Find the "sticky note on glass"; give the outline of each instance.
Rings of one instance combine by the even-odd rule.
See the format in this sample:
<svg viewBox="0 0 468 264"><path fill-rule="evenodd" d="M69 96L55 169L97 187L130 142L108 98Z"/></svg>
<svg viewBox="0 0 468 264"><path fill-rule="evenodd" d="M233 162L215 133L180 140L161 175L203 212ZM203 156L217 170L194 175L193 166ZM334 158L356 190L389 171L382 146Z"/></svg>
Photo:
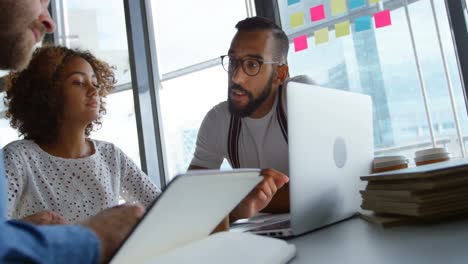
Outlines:
<svg viewBox="0 0 468 264"><path fill-rule="evenodd" d="M317 21L321 20L325 18L325 13L324 6L323 4L321 5L310 8L310 11L311 21Z"/></svg>
<svg viewBox="0 0 468 264"><path fill-rule="evenodd" d="M370 4L374 4L380 2L380 0L370 0Z"/></svg>
<svg viewBox="0 0 468 264"><path fill-rule="evenodd" d="M293 43L294 41L294 46L295 52L298 52L304 50L308 48L307 35L304 34L304 35L299 36L295 38L294 37Z"/></svg>
<svg viewBox="0 0 468 264"><path fill-rule="evenodd" d="M292 14L290 17L290 24L292 28L304 25L304 12L299 12Z"/></svg>
<svg viewBox="0 0 468 264"><path fill-rule="evenodd" d="M335 24L335 34L336 38L343 37L341 36L346 36L350 34L350 24L349 20L341 23Z"/></svg>
<svg viewBox="0 0 468 264"><path fill-rule="evenodd" d="M389 26L392 24L391 19L390 10L385 10L374 14L374 17L375 27L378 28Z"/></svg>
<svg viewBox="0 0 468 264"><path fill-rule="evenodd" d="M359 17L354 20L355 28L355 32L358 32L367 30L371 29L371 17L369 16L361 16L363 17Z"/></svg>
<svg viewBox="0 0 468 264"><path fill-rule="evenodd" d="M344 13L347 11L346 2L346 0L331 0L331 5L332 15L336 15Z"/></svg>
<svg viewBox="0 0 468 264"><path fill-rule="evenodd" d="M364 7L366 3L366 0L349 0L349 9L354 9L362 7Z"/></svg>
<svg viewBox="0 0 468 264"><path fill-rule="evenodd" d="M320 44L325 43L329 41L329 37L328 28L325 28L318 30L314 32L315 42L315 44Z"/></svg>
<svg viewBox="0 0 468 264"><path fill-rule="evenodd" d="M288 0L288 5L292 5L296 3L299 3L301 1L299 0Z"/></svg>

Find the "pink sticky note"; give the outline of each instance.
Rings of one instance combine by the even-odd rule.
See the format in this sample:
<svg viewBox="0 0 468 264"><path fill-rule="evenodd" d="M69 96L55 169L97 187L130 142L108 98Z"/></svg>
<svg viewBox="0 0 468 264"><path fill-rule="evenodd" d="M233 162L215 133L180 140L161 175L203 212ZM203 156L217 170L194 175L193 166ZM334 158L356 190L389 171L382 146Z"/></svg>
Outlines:
<svg viewBox="0 0 468 264"><path fill-rule="evenodd" d="M390 10L385 10L374 14L375 27L378 28L379 28L391 25L392 24L391 19Z"/></svg>
<svg viewBox="0 0 468 264"><path fill-rule="evenodd" d="M320 5L310 8L310 11L311 21L317 21L321 20L325 18L325 14L324 5Z"/></svg>
<svg viewBox="0 0 468 264"><path fill-rule="evenodd" d="M294 38L294 44L295 52L298 52L304 50L308 48L307 35L306 36L305 34L298 37Z"/></svg>

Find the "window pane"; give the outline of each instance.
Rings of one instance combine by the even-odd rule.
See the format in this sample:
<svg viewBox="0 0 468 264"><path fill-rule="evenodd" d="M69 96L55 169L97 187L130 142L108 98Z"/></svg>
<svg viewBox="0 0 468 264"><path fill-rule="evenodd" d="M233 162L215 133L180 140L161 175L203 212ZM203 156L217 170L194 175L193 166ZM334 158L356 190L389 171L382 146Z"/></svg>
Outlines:
<svg viewBox="0 0 468 264"><path fill-rule="evenodd" d="M245 1L230 1L208 0L199 1L185 0L174 1L158 0L153 0L151 3L157 46L159 51L159 72L162 74L215 58L226 53L232 37L236 31L234 27L236 22L246 17L246 10Z"/></svg>
<svg viewBox="0 0 468 264"><path fill-rule="evenodd" d="M162 90L160 90L159 96L161 103L161 108L167 163L168 166L167 171L170 178L179 173L186 171L193 156L198 130L205 115L210 109L219 103L227 99L227 73L220 67L215 67L172 80L164 82Z"/></svg>
<svg viewBox="0 0 468 264"><path fill-rule="evenodd" d="M128 83L131 81L128 51L127 44L127 39L123 1L105 0L96 1L92 0L62 0L64 7L65 28L66 36L65 43L62 38L62 43L69 47L85 49L92 51L94 55L103 60L116 67L115 72L118 84Z"/></svg>
<svg viewBox="0 0 468 264"><path fill-rule="evenodd" d="M104 116L102 128L92 134L92 138L111 142L120 148L140 167L140 158L137 133L132 90L126 90L126 91L115 93L108 96L106 100L106 104L107 114Z"/></svg>
<svg viewBox="0 0 468 264"><path fill-rule="evenodd" d="M341 20L335 20L323 25L329 29L329 41L316 45L313 32L308 33L308 49L296 52L292 44L290 49L289 60L291 75L308 74L323 86L368 94L372 96L374 109L374 135L376 154L383 155L399 153L413 159L415 150L430 147L431 142L423 99L418 77L415 58L413 54L407 21L403 6L390 10L392 25L376 29L373 21L370 29L355 33L354 18L344 16ZM442 60L440 55L435 26L429 1L418 1L409 6L410 16L413 23L414 35L428 96L428 101L436 138L440 145L447 146L454 156L461 156L460 148L457 142L457 135ZM464 133L468 132L468 122L463 94L444 3L443 1L434 1L448 64L450 75L454 90L457 110ZM351 34L339 38L335 37L335 23L340 23L347 19L351 20ZM289 7L283 5L282 16L283 26L288 27L288 12ZM306 30L308 26L304 26L302 30ZM308 6L304 5L303 10Z"/></svg>

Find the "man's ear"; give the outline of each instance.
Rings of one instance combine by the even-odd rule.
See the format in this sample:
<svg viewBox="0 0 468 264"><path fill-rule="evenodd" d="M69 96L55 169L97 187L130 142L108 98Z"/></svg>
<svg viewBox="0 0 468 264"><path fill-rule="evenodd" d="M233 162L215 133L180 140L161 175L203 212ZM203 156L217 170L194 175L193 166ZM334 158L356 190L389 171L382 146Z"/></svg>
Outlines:
<svg viewBox="0 0 468 264"><path fill-rule="evenodd" d="M285 81L289 74L289 68L287 64L282 64L284 65L278 65L276 71L277 71L277 75L276 77L277 81L281 84Z"/></svg>

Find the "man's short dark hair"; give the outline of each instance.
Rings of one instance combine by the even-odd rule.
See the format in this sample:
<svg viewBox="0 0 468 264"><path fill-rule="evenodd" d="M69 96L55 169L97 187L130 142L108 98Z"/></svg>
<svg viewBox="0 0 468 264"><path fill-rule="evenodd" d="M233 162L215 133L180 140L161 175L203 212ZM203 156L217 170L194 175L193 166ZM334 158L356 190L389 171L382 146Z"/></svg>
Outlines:
<svg viewBox="0 0 468 264"><path fill-rule="evenodd" d="M249 32L256 31L271 31L276 41L276 45L275 58L273 58L281 61L279 62L286 63L287 61L287 57L289 46L289 41L287 36L283 30L277 25L272 21L266 18L255 16L257 17L250 17L240 21L236 24L235 28L239 31Z"/></svg>

